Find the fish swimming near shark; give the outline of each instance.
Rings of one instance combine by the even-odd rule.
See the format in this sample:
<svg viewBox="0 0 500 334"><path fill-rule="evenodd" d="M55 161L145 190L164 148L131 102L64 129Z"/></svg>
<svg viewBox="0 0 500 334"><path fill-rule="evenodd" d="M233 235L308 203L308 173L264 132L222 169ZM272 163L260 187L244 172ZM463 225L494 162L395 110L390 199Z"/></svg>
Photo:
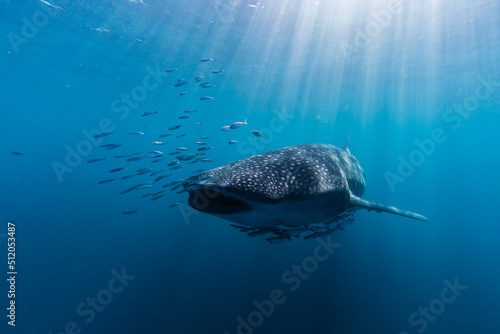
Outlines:
<svg viewBox="0 0 500 334"><path fill-rule="evenodd" d="M354 212L359 209L366 209L378 212L387 212L422 221L427 221L427 217L391 206L369 201L361 198L365 190L364 172L357 159L349 152L349 140L344 149L329 144L305 144L287 147L239 160L186 179L182 184L189 194L188 204L196 210L229 220L235 223L231 225L250 235L270 235L266 240L273 243L289 240L291 236L309 238L325 236L336 230L343 229L344 225L352 223Z"/></svg>

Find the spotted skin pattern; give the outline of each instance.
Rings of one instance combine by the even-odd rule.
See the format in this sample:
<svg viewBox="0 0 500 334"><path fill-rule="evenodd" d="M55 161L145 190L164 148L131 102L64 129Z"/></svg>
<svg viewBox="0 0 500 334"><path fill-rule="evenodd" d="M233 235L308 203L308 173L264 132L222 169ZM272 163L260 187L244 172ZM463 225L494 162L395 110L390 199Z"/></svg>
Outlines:
<svg viewBox="0 0 500 334"><path fill-rule="evenodd" d="M251 196L255 200L269 201L277 202L306 197L312 197L335 190L350 190L357 196L361 196L365 188L364 173L358 161L349 152L332 145L322 144L304 144L288 147L240 160L212 170L195 177L199 180L198 185L215 184L235 193L245 193L245 196Z"/></svg>

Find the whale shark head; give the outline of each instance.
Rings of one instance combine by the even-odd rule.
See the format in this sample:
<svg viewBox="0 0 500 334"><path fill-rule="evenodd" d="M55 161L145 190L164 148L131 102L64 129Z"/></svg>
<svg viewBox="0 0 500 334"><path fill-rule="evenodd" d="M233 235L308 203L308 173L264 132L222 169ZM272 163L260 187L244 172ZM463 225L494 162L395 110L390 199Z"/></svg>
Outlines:
<svg viewBox="0 0 500 334"><path fill-rule="evenodd" d="M189 205L199 211L217 216L243 225L263 227L271 227L277 225L299 226L323 222L350 209L350 196L361 196L365 188L364 173L358 162L349 152L332 145L318 144L304 144L280 149L240 160L187 179L183 185L189 193Z"/></svg>

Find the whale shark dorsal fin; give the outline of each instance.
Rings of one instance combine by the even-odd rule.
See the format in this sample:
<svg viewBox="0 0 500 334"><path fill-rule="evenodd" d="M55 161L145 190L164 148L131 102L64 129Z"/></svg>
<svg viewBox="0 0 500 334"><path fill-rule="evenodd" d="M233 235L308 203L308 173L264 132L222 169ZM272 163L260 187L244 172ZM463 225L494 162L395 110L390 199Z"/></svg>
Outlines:
<svg viewBox="0 0 500 334"><path fill-rule="evenodd" d="M345 151L349 153L350 153L350 148L349 150L350 142L349 138L350 137L346 136L346 142L344 148Z"/></svg>
<svg viewBox="0 0 500 334"><path fill-rule="evenodd" d="M373 202L362 199L351 194L350 201L351 207L356 208L362 208L370 210L373 210L377 212L386 212L418 220L426 222L429 220L424 216L408 211L399 209L395 207Z"/></svg>

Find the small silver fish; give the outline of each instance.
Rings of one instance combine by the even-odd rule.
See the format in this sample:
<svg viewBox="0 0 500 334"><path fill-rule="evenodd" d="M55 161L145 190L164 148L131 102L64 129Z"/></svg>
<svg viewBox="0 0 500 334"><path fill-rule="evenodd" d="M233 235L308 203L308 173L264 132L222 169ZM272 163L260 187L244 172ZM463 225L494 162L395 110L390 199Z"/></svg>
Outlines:
<svg viewBox="0 0 500 334"><path fill-rule="evenodd" d="M176 138L180 138L186 136L186 134L183 134L176 136Z"/></svg>
<svg viewBox="0 0 500 334"><path fill-rule="evenodd" d="M158 137L162 138L167 137L173 135L171 134L163 134Z"/></svg>
<svg viewBox="0 0 500 334"><path fill-rule="evenodd" d="M168 175L164 175L158 176L156 177L154 182L156 182L168 177L172 175L166 174Z"/></svg>
<svg viewBox="0 0 500 334"><path fill-rule="evenodd" d="M130 188L120 192L120 195L122 195L134 190L135 188L136 187L132 187Z"/></svg>
<svg viewBox="0 0 500 334"><path fill-rule="evenodd" d="M145 158L143 157L132 157L134 158L130 158L125 161L132 162L139 161Z"/></svg>
<svg viewBox="0 0 500 334"><path fill-rule="evenodd" d="M124 169L123 167L121 168L117 168L109 170L110 173L115 173L120 171Z"/></svg>
<svg viewBox="0 0 500 334"><path fill-rule="evenodd" d="M205 77L201 76L197 76L199 77L195 77L194 80L196 82L202 81L201 80Z"/></svg>
<svg viewBox="0 0 500 334"><path fill-rule="evenodd" d="M169 185L174 185L180 183L184 181L184 179L178 179L180 180L176 180L170 183L172 184Z"/></svg>
<svg viewBox="0 0 500 334"><path fill-rule="evenodd" d="M275 237L271 237L264 239L267 241L273 244L275 244L283 242L285 240L290 240L283 236L277 236Z"/></svg>
<svg viewBox="0 0 500 334"><path fill-rule="evenodd" d="M166 129L169 130L175 130L181 127L183 125L176 125L172 126Z"/></svg>
<svg viewBox="0 0 500 334"><path fill-rule="evenodd" d="M163 194L152 198L151 199L150 201L155 201L163 197L164 196L166 195Z"/></svg>
<svg viewBox="0 0 500 334"><path fill-rule="evenodd" d="M202 58L201 57L200 62L206 62L213 61L213 58Z"/></svg>
<svg viewBox="0 0 500 334"><path fill-rule="evenodd" d="M159 174L164 171L166 170L164 169L159 169L161 170L154 171L154 172L149 175L151 176L155 176Z"/></svg>
<svg viewBox="0 0 500 334"><path fill-rule="evenodd" d="M169 143L167 142L153 141L152 144L155 145L164 145Z"/></svg>
<svg viewBox="0 0 500 334"><path fill-rule="evenodd" d="M181 168L184 166L180 166L179 165L171 167L168 169L172 170L176 170Z"/></svg>
<svg viewBox="0 0 500 334"><path fill-rule="evenodd" d="M194 154L187 154L185 155L180 155L176 157L178 160L183 161L187 161L191 160L196 157L198 156Z"/></svg>
<svg viewBox="0 0 500 334"><path fill-rule="evenodd" d="M181 147L177 147L176 150L180 151L184 151L189 150L189 148Z"/></svg>
<svg viewBox="0 0 500 334"><path fill-rule="evenodd" d="M209 147L208 146L199 148L198 149L197 151L205 151L213 149L215 147Z"/></svg>
<svg viewBox="0 0 500 334"><path fill-rule="evenodd" d="M215 98L208 96L203 96L199 98L200 101L209 100L215 100Z"/></svg>
<svg viewBox="0 0 500 334"><path fill-rule="evenodd" d="M111 132L105 132L92 136L97 139L98 138L102 138L111 134L113 133Z"/></svg>
<svg viewBox="0 0 500 334"><path fill-rule="evenodd" d="M54 5L44 0L41 0L39 1L53 8L61 10L63 10L65 9L59 6Z"/></svg>
<svg viewBox="0 0 500 334"><path fill-rule="evenodd" d="M244 122L235 122L232 124L230 126L231 129L236 129L242 126L243 125L247 125L248 123L246 122L246 118Z"/></svg>
<svg viewBox="0 0 500 334"><path fill-rule="evenodd" d="M124 215L128 215L137 213L139 212L135 210L133 211L124 211L123 213Z"/></svg>
<svg viewBox="0 0 500 334"><path fill-rule="evenodd" d="M187 116L179 116L178 119L188 119L191 117Z"/></svg>
<svg viewBox="0 0 500 334"><path fill-rule="evenodd" d="M105 180L99 181L98 184L103 184L111 182L117 179L107 179Z"/></svg>
<svg viewBox="0 0 500 334"><path fill-rule="evenodd" d="M231 145L233 145L237 143L237 141L235 140L230 140L228 143Z"/></svg>
<svg viewBox="0 0 500 334"><path fill-rule="evenodd" d="M169 69L168 69L164 72L169 73L179 70L176 68L171 68Z"/></svg>
<svg viewBox="0 0 500 334"><path fill-rule="evenodd" d="M222 72L224 70L220 69L222 70L212 70L211 73L216 74L218 74Z"/></svg>
<svg viewBox="0 0 500 334"><path fill-rule="evenodd" d="M144 135L144 133L142 132L129 132L130 135Z"/></svg>
<svg viewBox="0 0 500 334"><path fill-rule="evenodd" d="M147 111L149 112L144 112L140 115L143 117L151 115L158 113L158 111Z"/></svg>
<svg viewBox="0 0 500 334"><path fill-rule="evenodd" d="M174 191L177 189L181 186L182 186L182 184L178 184L176 185L169 190Z"/></svg>
<svg viewBox="0 0 500 334"><path fill-rule="evenodd" d="M174 87L180 87L185 85L190 82L186 80L185 81L181 81L175 84L174 83Z"/></svg>
<svg viewBox="0 0 500 334"><path fill-rule="evenodd" d="M206 145L209 143L201 142L197 141L196 143L195 141L195 144L200 145Z"/></svg>
<svg viewBox="0 0 500 334"><path fill-rule="evenodd" d="M187 94L190 92L185 91L183 92L181 92L177 95L182 96Z"/></svg>
<svg viewBox="0 0 500 334"><path fill-rule="evenodd" d="M193 113L199 111L197 110L184 110L184 113Z"/></svg>
<svg viewBox="0 0 500 334"><path fill-rule="evenodd" d="M105 149L108 150L112 150L117 148L123 145L121 144L111 144L113 145L106 146Z"/></svg>
<svg viewBox="0 0 500 334"><path fill-rule="evenodd" d="M151 183L147 183L149 184L143 184L136 187L135 189L140 190L140 189L144 189L148 188L153 187L153 184Z"/></svg>
<svg viewBox="0 0 500 334"><path fill-rule="evenodd" d="M256 136L259 137L265 137L257 130L252 130L251 133Z"/></svg>
<svg viewBox="0 0 500 334"><path fill-rule="evenodd" d="M171 152L167 155L174 155L182 153L177 151L175 152Z"/></svg>
<svg viewBox="0 0 500 334"><path fill-rule="evenodd" d="M94 163L105 160L107 158L94 158L96 159L91 159L86 162L88 163Z"/></svg>
<svg viewBox="0 0 500 334"><path fill-rule="evenodd" d="M14 152L9 152L13 155L23 156L24 154L19 152L13 151Z"/></svg>
<svg viewBox="0 0 500 334"><path fill-rule="evenodd" d="M223 126L221 129L221 131L227 131L231 130L231 127L229 126Z"/></svg>
<svg viewBox="0 0 500 334"><path fill-rule="evenodd" d="M248 234L250 237L260 236L258 235L264 235L269 233L269 231L260 229L255 229L257 230L249 231Z"/></svg>
<svg viewBox="0 0 500 334"><path fill-rule="evenodd" d="M201 169L193 171L193 173L200 173L206 170L204 169Z"/></svg>

